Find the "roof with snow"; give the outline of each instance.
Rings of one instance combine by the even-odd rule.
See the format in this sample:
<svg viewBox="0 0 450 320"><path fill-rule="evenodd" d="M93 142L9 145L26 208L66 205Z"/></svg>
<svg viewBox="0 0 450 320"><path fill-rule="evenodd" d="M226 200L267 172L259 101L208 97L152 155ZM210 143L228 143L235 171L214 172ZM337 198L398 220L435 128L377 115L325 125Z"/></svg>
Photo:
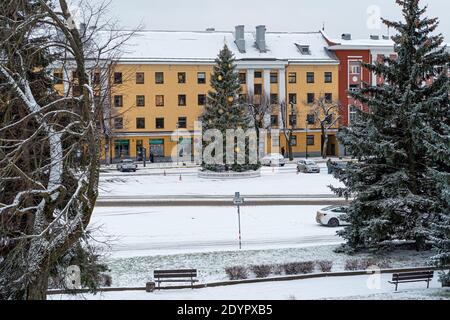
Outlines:
<svg viewBox="0 0 450 320"><path fill-rule="evenodd" d="M245 44L245 53L241 53L236 45L234 32L214 31L199 31L195 32L177 31L141 31L128 41L123 55L118 61L133 62L199 62L210 63L214 61L222 48L226 43L238 61L284 61L288 63L298 63L337 64L338 61L333 53L327 49L328 43L320 32L267 32L265 37L267 52L260 51L256 45L256 34L251 32L244 32Z"/></svg>

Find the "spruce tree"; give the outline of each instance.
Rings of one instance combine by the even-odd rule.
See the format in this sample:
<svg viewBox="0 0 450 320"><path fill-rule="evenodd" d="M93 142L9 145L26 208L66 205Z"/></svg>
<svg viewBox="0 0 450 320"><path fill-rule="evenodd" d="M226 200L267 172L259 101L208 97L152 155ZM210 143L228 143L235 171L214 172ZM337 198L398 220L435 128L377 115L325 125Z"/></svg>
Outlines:
<svg viewBox="0 0 450 320"><path fill-rule="evenodd" d="M235 59L233 54L225 44L218 56L210 82L213 90L208 93L207 102L203 113L201 119L203 123L203 131L214 129L219 130L223 136L223 164L211 164L203 163L203 168L212 171L230 170L237 171L243 171L255 168L248 163L248 153L246 147L246 164L240 165L236 162L230 166L226 165L226 131L230 129L236 130L241 129L245 131L249 128L250 118L244 103L241 98L241 86L238 74L236 70Z"/></svg>
<svg viewBox="0 0 450 320"><path fill-rule="evenodd" d="M417 249L423 249L429 237L430 226L436 217L449 214L448 205L444 200L442 188L448 188L449 158L449 82L445 69L449 62L449 55L441 46L443 42L442 35L432 35L438 25L438 20L423 17L427 8L420 8L418 0L397 0L403 11L404 22L392 22L383 20L386 25L398 31L398 35L393 37L397 58L386 57L383 61L363 66L385 80L384 84L377 86L368 86L350 95L367 106L369 112L358 112L358 119L348 128L344 128L338 137L351 156L359 160L358 163L351 164L345 172L337 173L337 177L345 184L345 188L332 188L337 194L354 197L347 216L351 225L339 234L347 240L347 248L352 250L366 248L380 249L397 241L413 241Z"/></svg>

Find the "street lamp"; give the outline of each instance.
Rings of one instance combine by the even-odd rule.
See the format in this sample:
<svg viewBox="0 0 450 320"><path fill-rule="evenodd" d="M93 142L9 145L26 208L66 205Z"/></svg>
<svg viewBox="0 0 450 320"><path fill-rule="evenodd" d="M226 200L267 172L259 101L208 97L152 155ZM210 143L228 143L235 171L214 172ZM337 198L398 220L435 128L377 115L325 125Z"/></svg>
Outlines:
<svg viewBox="0 0 450 320"><path fill-rule="evenodd" d="M241 227L241 223L240 210L240 206L244 204L244 198L241 197L240 192L236 192L234 197L233 202L237 207L238 215L239 235L239 250L243 249L242 248L242 244Z"/></svg>
<svg viewBox="0 0 450 320"><path fill-rule="evenodd" d="M308 127L309 123L307 119L306 124L306 144L305 142L306 146L306 159L308 159Z"/></svg>
<svg viewBox="0 0 450 320"><path fill-rule="evenodd" d="M179 165L179 150L180 152L179 147L179 122L176 123L177 140L177 168Z"/></svg>

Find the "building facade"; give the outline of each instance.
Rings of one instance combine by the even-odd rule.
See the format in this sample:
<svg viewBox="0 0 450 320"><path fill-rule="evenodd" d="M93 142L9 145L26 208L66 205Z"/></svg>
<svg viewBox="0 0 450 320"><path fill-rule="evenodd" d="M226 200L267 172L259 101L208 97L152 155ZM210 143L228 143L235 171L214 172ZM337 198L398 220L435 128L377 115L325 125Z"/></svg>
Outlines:
<svg viewBox="0 0 450 320"><path fill-rule="evenodd" d="M148 159L151 153L156 161L167 161L175 154L183 154L183 148L192 144L196 130L194 126L202 113L210 86L210 79L217 55L225 43L234 54L242 86L242 94L255 96L255 101L265 95L273 105L273 113L266 116L271 128L281 130L287 126L296 130L292 143L295 156L316 156L321 154L322 142L320 126L312 116L311 99L324 96L337 101L339 93L339 62L334 54L328 49L325 37L320 33L268 33L263 25L256 28L256 33L245 32L244 26L237 26L235 32L219 32L211 30L203 32L175 32L147 31L139 32L129 45L130 51L113 64L110 74L111 90L110 102L111 106L110 128L112 133L110 141L105 141L104 156L117 161L124 158L142 158L144 153ZM271 152L271 145L281 150L288 150L287 141L280 132L280 139L269 137L265 152ZM338 129L337 125L330 130L329 151L332 156L339 153L335 135ZM283 104L288 104L282 115L279 106Z"/></svg>

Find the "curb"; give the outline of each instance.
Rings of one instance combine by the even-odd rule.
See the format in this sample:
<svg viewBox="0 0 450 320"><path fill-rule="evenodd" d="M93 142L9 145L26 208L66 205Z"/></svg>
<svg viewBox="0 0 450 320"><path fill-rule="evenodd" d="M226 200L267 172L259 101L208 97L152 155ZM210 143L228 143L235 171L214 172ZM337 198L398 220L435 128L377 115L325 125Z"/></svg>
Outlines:
<svg viewBox="0 0 450 320"><path fill-rule="evenodd" d="M324 273L318 273L298 275L274 277L258 279L250 279L229 281L213 282L211 283L197 284L193 286L178 286L164 287L154 291L165 290L198 289L246 284L270 282L276 282L300 280L334 277L345 277L367 275L375 274L377 271L372 270L370 271L348 271ZM407 268L385 269L380 270L381 274L422 271L431 270L437 271L443 268L431 267L418 267L416 268ZM138 291L146 291L146 287L129 287L125 288L102 288L97 291L99 292L115 292ZM76 294L89 293L90 290L83 289L74 291L62 290L49 290L47 295L68 294Z"/></svg>

